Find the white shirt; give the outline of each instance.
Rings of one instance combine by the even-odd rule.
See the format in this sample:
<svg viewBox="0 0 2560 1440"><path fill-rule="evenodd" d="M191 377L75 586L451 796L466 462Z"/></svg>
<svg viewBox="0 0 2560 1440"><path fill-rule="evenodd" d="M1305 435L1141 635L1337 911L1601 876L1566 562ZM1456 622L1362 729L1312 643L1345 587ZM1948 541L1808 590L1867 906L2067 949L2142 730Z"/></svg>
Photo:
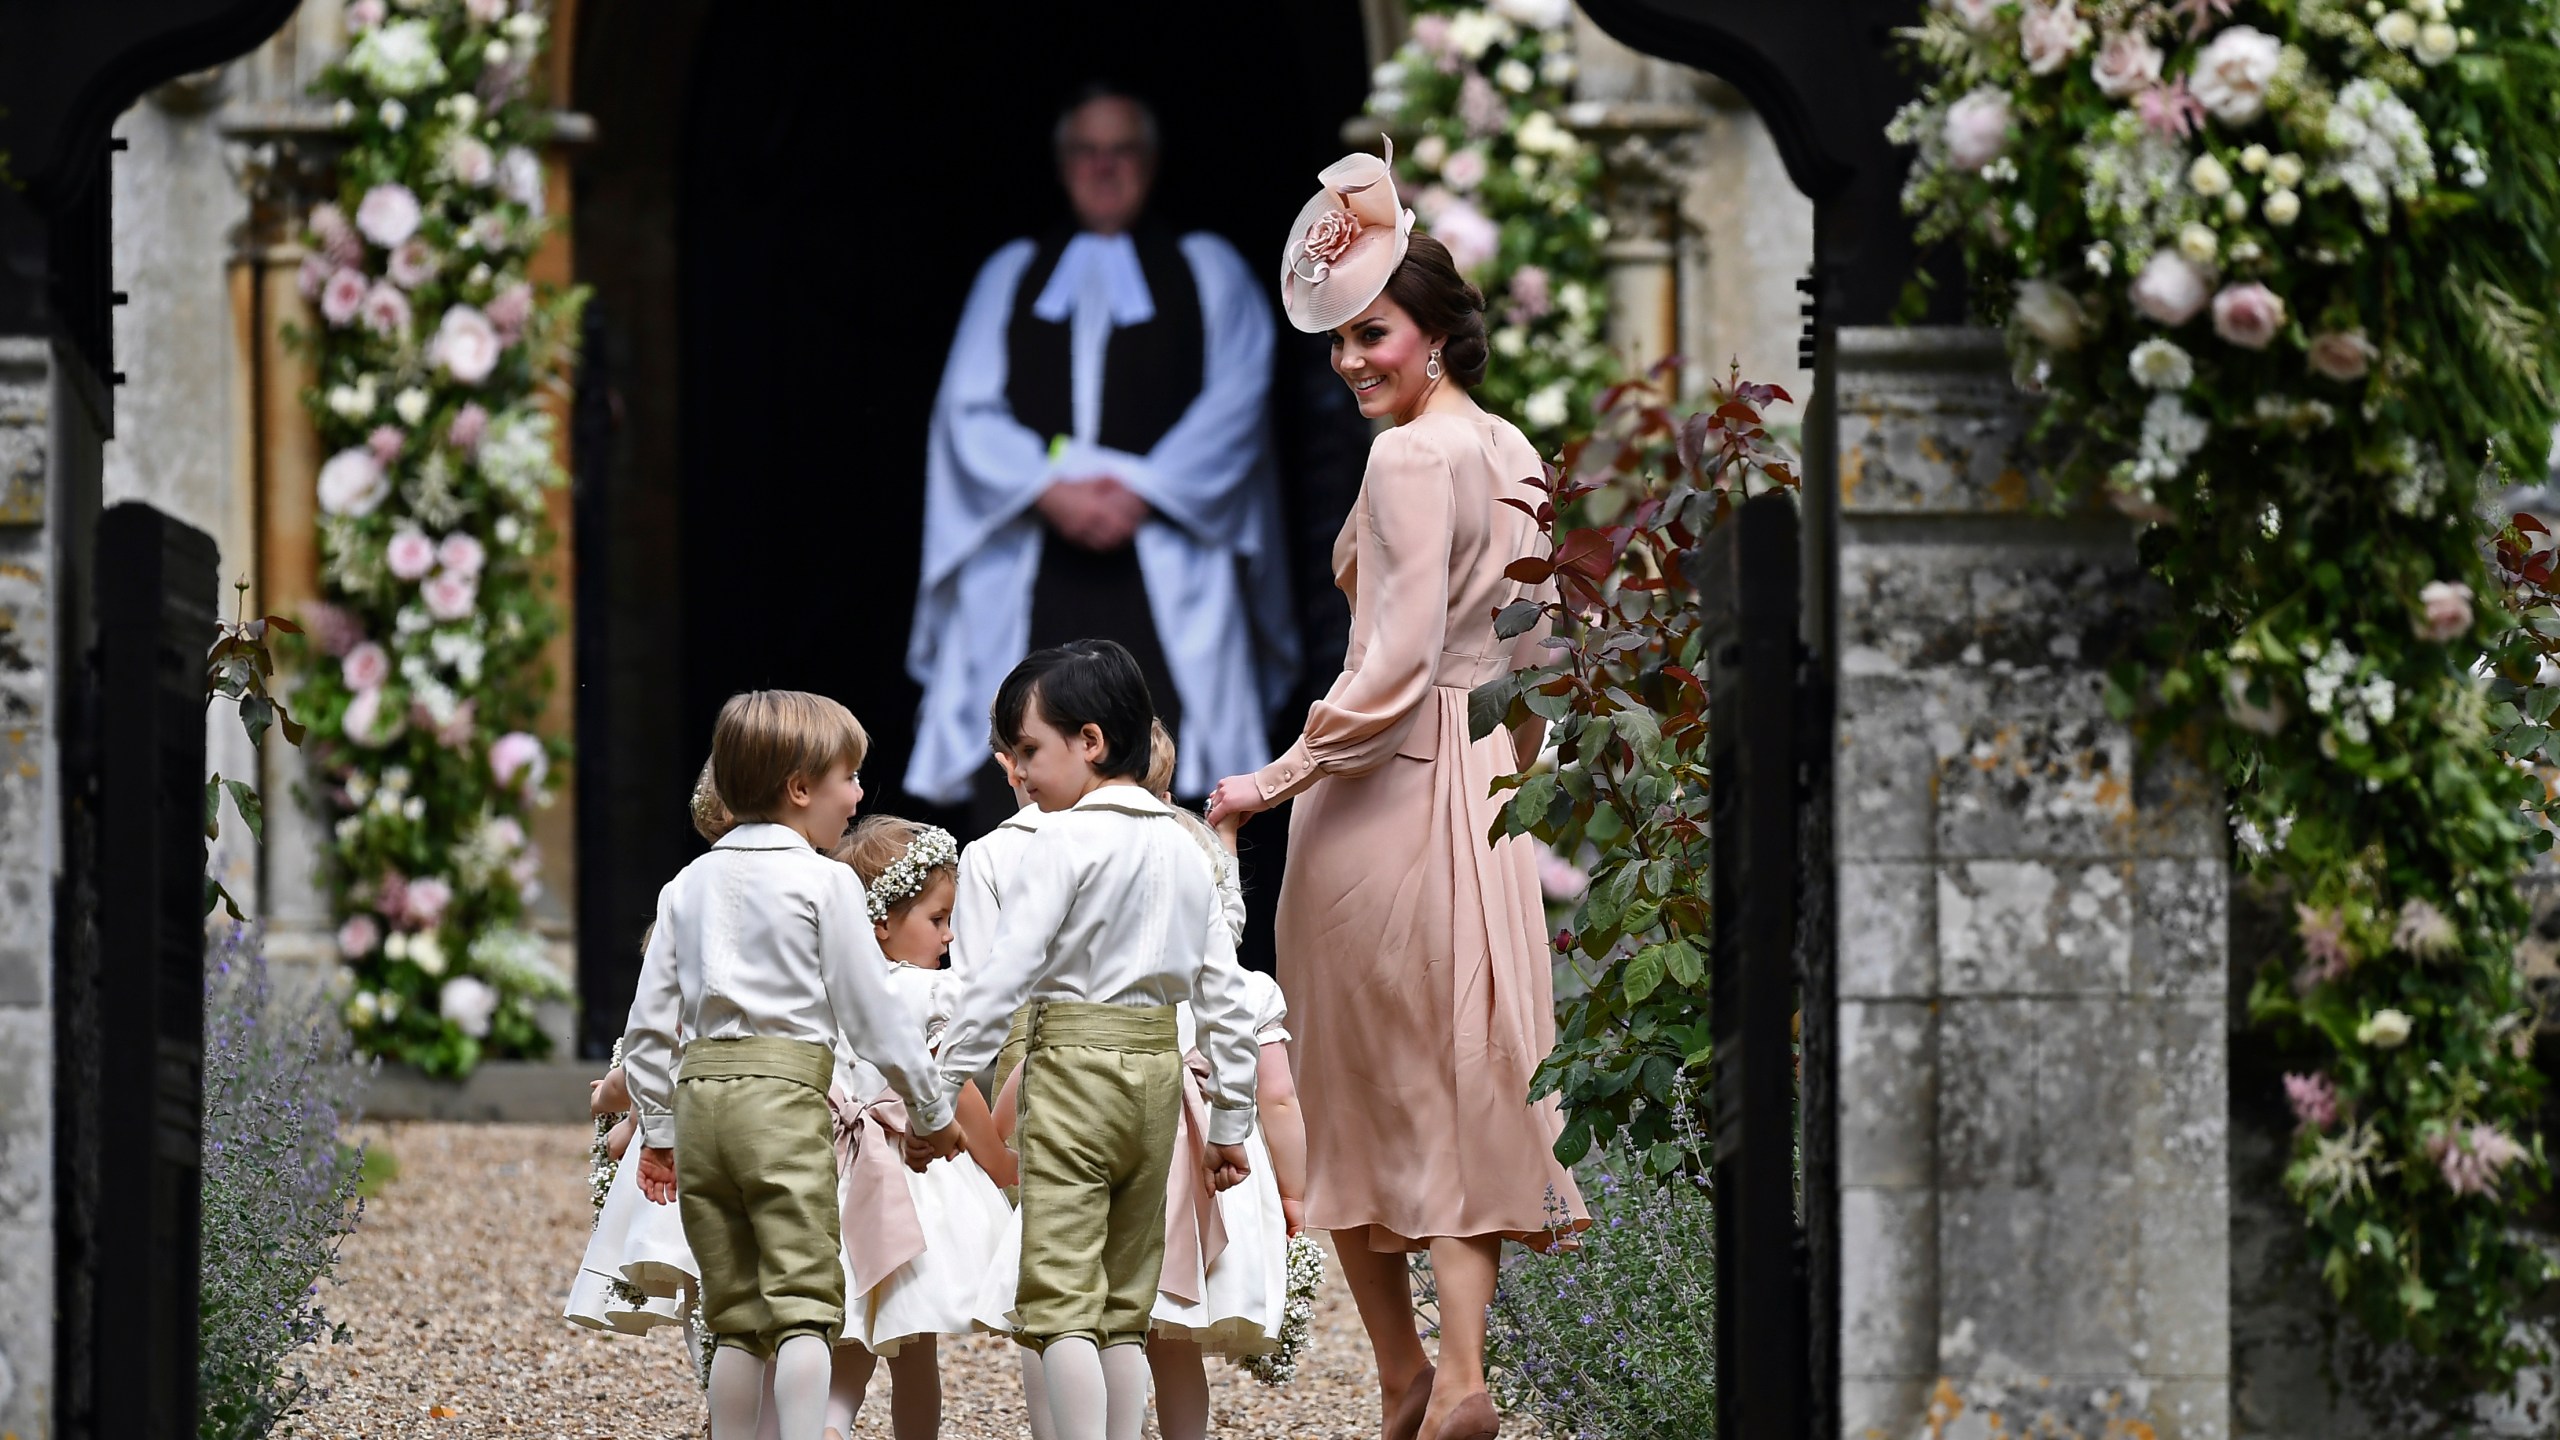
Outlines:
<svg viewBox="0 0 2560 1440"><path fill-rule="evenodd" d="M961 850L951 919L952 937L949 954L950 987L955 993L978 968L981 956L992 951L1000 924L1004 882L1015 872L1021 854L1039 828L1044 814L1034 805L1024 805L1016 814Z"/></svg>
<svg viewBox="0 0 2560 1440"><path fill-rule="evenodd" d="M939 1058L951 1091L995 1057L1014 1013L1026 1000L1141 1006L1190 1004L1200 1028L1200 1049L1209 1062L1210 1142L1239 1145L1252 1130L1258 1057L1257 1020L1244 970L1238 965L1214 867L1164 803L1133 784L1101 786L1065 810L1048 813L1003 884L999 937L965 982Z"/></svg>
<svg viewBox="0 0 2560 1440"><path fill-rule="evenodd" d="M797 832L783 825L751 822L737 826L663 888L627 1030L623 1065L646 1146L673 1147L679 1033L695 1038L771 1037L815 1042L844 1058L848 1051L873 1064L908 1104L920 1130L938 1130L950 1123L954 1101L936 1082L921 1030L885 980L863 887L850 867L821 855Z"/></svg>

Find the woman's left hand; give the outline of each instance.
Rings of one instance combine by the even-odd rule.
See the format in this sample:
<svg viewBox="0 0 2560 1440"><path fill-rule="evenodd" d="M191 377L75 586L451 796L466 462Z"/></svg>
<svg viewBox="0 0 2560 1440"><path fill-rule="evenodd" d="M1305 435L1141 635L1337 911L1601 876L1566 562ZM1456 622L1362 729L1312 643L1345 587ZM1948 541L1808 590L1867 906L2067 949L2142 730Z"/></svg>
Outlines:
<svg viewBox="0 0 2560 1440"><path fill-rule="evenodd" d="M1252 775L1237 775L1222 779L1210 794L1206 818L1213 827L1263 811L1270 808L1270 802L1264 798L1257 780Z"/></svg>

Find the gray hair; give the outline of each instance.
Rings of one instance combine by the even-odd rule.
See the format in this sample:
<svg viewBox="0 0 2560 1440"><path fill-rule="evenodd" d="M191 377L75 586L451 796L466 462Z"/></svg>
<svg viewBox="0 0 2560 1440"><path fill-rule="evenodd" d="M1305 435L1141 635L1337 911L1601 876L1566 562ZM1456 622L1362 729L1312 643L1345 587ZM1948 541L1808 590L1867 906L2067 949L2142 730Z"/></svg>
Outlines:
<svg viewBox="0 0 2560 1440"><path fill-rule="evenodd" d="M1116 100L1131 105L1138 115L1142 141L1150 156L1160 152L1158 120L1151 106L1143 99L1114 85L1098 82L1084 86L1075 93L1059 114L1053 132L1053 149L1062 155L1068 143L1069 133L1074 116L1089 104L1104 100Z"/></svg>

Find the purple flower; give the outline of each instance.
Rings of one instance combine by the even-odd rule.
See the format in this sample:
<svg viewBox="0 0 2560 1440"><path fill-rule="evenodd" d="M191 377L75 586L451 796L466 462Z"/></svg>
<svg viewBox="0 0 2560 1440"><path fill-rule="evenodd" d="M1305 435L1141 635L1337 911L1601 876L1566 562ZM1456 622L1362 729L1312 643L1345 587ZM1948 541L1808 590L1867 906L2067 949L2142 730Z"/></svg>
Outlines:
<svg viewBox="0 0 2560 1440"><path fill-rule="evenodd" d="M397 182L374 185L362 198L355 219L358 230L373 243L387 250L398 247L415 233L422 218L422 209L413 191Z"/></svg>
<svg viewBox="0 0 2560 1440"><path fill-rule="evenodd" d="M2337 1099L2333 1083L2324 1073L2287 1074L2282 1079L2288 1102L2299 1125L2317 1131L2326 1129L2337 1120Z"/></svg>
<svg viewBox="0 0 2560 1440"><path fill-rule="evenodd" d="M386 281L374 285L363 298L361 313L365 327L382 337L395 338L405 335L413 318L409 299L400 289Z"/></svg>
<svg viewBox="0 0 2560 1440"><path fill-rule="evenodd" d="M2448 1135L2440 1134L2430 1137L2426 1147L2455 1195L2495 1195L2502 1170L2527 1156L2527 1151L2499 1127L2487 1124L2475 1124Z"/></svg>
<svg viewBox="0 0 2560 1440"><path fill-rule="evenodd" d="M297 274L297 290L307 300L318 300L337 267L325 256L318 253L307 254L300 263Z"/></svg>
<svg viewBox="0 0 2560 1440"><path fill-rule="evenodd" d="M323 284L320 297L320 307L324 318L332 327L342 327L353 321L362 308L367 297L368 285L366 278L360 271L352 268L339 268Z"/></svg>
<svg viewBox="0 0 2560 1440"><path fill-rule="evenodd" d="M312 644L324 654L333 657L343 657L364 640L363 623L349 609L324 601L315 600L305 603L301 613L301 622Z"/></svg>
<svg viewBox="0 0 2560 1440"><path fill-rule="evenodd" d="M2317 985L2341 979L2353 964L2354 957L2344 932L2344 919L2337 910L2320 910L2297 902L2297 929L2306 962L2294 979L2297 992L2307 993Z"/></svg>

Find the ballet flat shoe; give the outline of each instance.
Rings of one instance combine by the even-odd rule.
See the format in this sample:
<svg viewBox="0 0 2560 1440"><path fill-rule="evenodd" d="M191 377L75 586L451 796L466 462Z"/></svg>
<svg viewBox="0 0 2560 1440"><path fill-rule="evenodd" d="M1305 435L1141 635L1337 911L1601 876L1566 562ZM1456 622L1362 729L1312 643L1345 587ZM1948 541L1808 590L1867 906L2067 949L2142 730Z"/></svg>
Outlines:
<svg viewBox="0 0 2560 1440"><path fill-rule="evenodd" d="M1407 1389L1383 1431L1383 1440L1417 1440L1427 1410L1436 1372L1435 1366L1425 1365Z"/></svg>
<svg viewBox="0 0 2560 1440"><path fill-rule="evenodd" d="M1499 1429L1499 1416L1487 1393L1480 1391L1459 1402L1447 1415L1433 1440L1497 1440Z"/></svg>

